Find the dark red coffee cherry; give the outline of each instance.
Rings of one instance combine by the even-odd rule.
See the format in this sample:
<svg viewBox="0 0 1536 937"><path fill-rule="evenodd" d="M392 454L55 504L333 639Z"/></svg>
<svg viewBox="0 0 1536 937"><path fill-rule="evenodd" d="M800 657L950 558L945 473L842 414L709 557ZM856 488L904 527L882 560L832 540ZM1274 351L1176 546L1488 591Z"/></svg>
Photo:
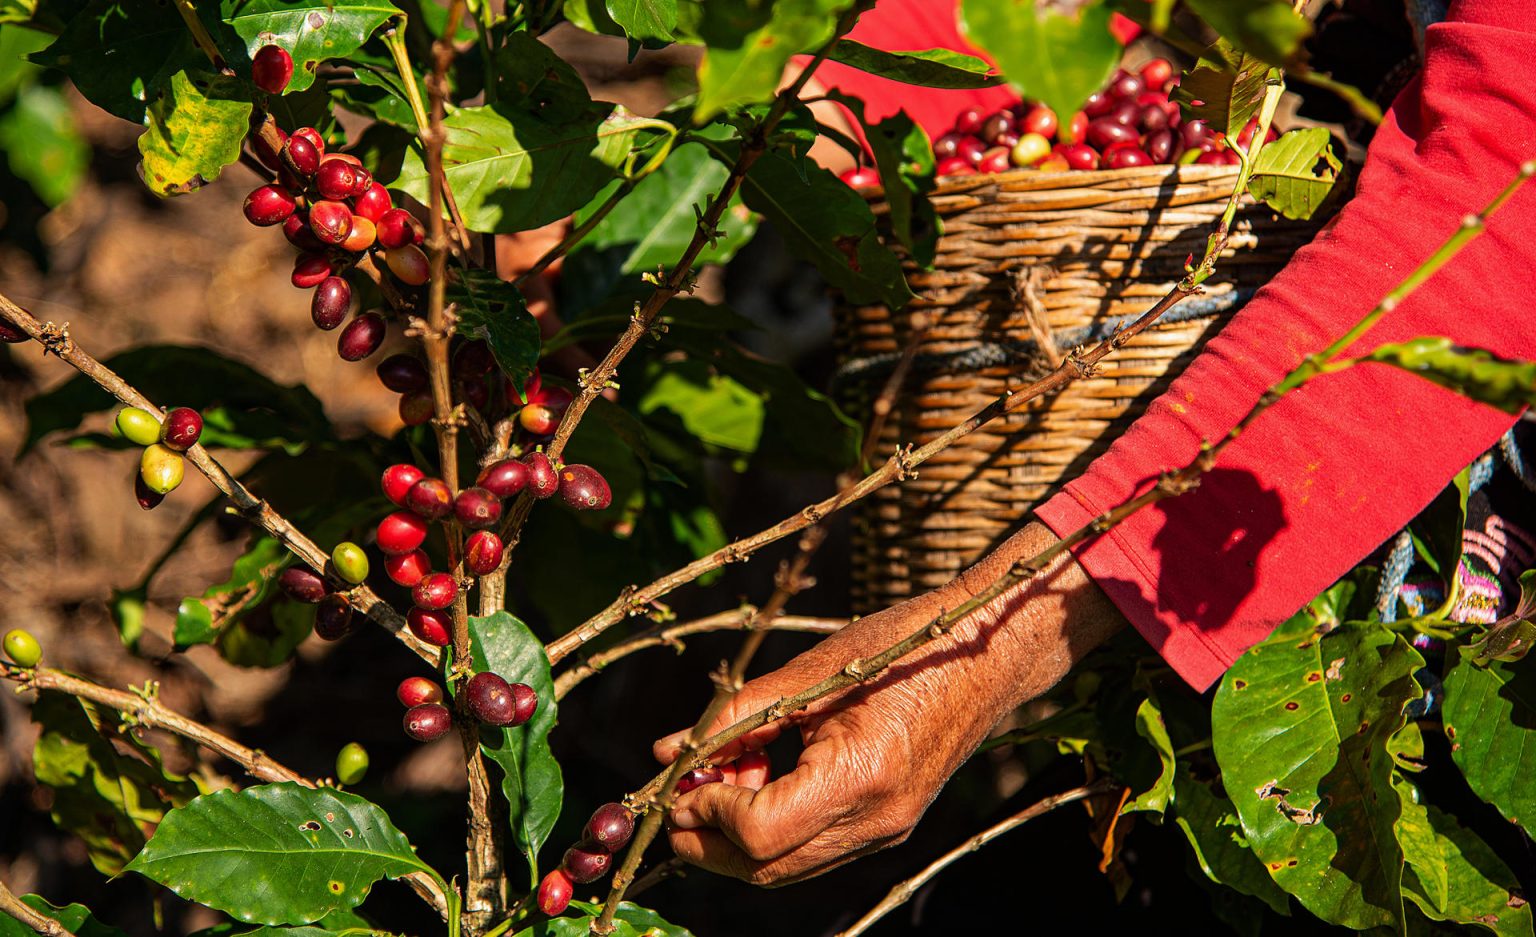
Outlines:
<svg viewBox="0 0 1536 937"><path fill-rule="evenodd" d="M338 353L342 359L349 361L359 361L374 353L383 343L387 330L387 325L384 319L376 313L365 313L354 318L342 331L338 340Z"/></svg>
<svg viewBox="0 0 1536 937"><path fill-rule="evenodd" d="M315 185L323 199L340 201L351 197L358 180L358 167L342 159L328 158L322 161L315 178Z"/></svg>
<svg viewBox="0 0 1536 937"><path fill-rule="evenodd" d="M1100 160L1099 153L1090 146L1084 143L1058 144L1052 151L1062 156L1066 161L1070 169L1077 170L1094 170L1099 168Z"/></svg>
<svg viewBox="0 0 1536 937"><path fill-rule="evenodd" d="M619 803L608 803L598 808L590 818L583 833L587 839L610 852L616 852L628 843L633 834L635 826L635 819L633 814Z"/></svg>
<svg viewBox="0 0 1536 937"><path fill-rule="evenodd" d="M332 245L341 245L353 231L353 216L350 209L345 203L338 201L321 200L313 203L308 210L311 231L323 242Z"/></svg>
<svg viewBox="0 0 1536 937"><path fill-rule="evenodd" d="M393 208L384 212L377 220L377 233L378 243L387 249L400 248L413 243L418 224L412 215L404 209Z"/></svg>
<svg viewBox="0 0 1536 937"><path fill-rule="evenodd" d="M332 330L341 324L350 310L352 298L352 291L349 283L344 277L330 275L316 287L312 297L311 308L312 319L315 325L323 330Z"/></svg>
<svg viewBox="0 0 1536 937"><path fill-rule="evenodd" d="M425 365L419 358L406 354L396 354L385 359L376 367L376 372L382 384L388 389L396 393L406 394L426 389L429 383L429 377Z"/></svg>
<svg viewBox="0 0 1536 937"><path fill-rule="evenodd" d="M397 688L396 696L400 703L408 708L430 703L441 703L444 697L442 689L436 682L421 676L412 676L403 679Z"/></svg>
<svg viewBox="0 0 1536 937"><path fill-rule="evenodd" d="M967 136L960 139L956 149L956 155L970 162L973 166L979 163L987 147L981 139Z"/></svg>
<svg viewBox="0 0 1536 937"><path fill-rule="evenodd" d="M498 497L506 498L516 496L527 485L529 477L529 469L523 462L515 460L503 460L483 469L475 483Z"/></svg>
<svg viewBox="0 0 1536 937"><path fill-rule="evenodd" d="M563 869L557 868L548 873L541 882L537 894L537 901L540 911L551 917L560 915L568 908L574 892L574 884Z"/></svg>
<svg viewBox="0 0 1536 937"><path fill-rule="evenodd" d="M377 224L383 215L391 209L392 202L387 190L380 184L370 179L366 190L355 198L353 204L353 210L355 215L365 218Z"/></svg>
<svg viewBox="0 0 1536 937"><path fill-rule="evenodd" d="M244 215L251 224L259 226L269 226L281 224L293 214L297 206L294 197L284 187L270 184L256 188L246 197L243 208Z"/></svg>
<svg viewBox="0 0 1536 937"><path fill-rule="evenodd" d="M1103 91L1096 91L1088 96L1083 105L1082 112L1091 120L1107 114L1115 108L1118 102L1113 96Z"/></svg>
<svg viewBox="0 0 1536 937"><path fill-rule="evenodd" d="M465 566L473 574L479 576L489 575L500 566L504 553L504 545L498 535L488 530L481 530L470 535L465 542L464 555Z"/></svg>
<svg viewBox="0 0 1536 937"><path fill-rule="evenodd" d="M696 768L687 772L680 778L676 790L678 794L686 793L706 784L716 783L723 780L723 773L718 766L708 765L701 768Z"/></svg>
<svg viewBox="0 0 1536 937"><path fill-rule="evenodd" d="M1183 123L1180 128L1180 133L1183 145L1186 149L1198 147L1211 136L1208 124L1203 120L1196 119Z"/></svg>
<svg viewBox="0 0 1536 937"><path fill-rule="evenodd" d="M429 742L440 738L450 730L452 723L451 712L440 703L425 703L411 708L404 715L403 726L406 734L417 741Z"/></svg>
<svg viewBox="0 0 1536 937"><path fill-rule="evenodd" d="M297 210L283 222L283 232L286 239L299 250L309 252L320 252L326 250L326 245L317 238L309 227L307 211Z"/></svg>
<svg viewBox="0 0 1536 937"><path fill-rule="evenodd" d="M1176 131L1165 128L1147 134L1143 142L1143 148L1152 161L1158 163L1166 163L1171 162L1175 154Z"/></svg>
<svg viewBox="0 0 1536 937"><path fill-rule="evenodd" d="M408 464L397 464L386 468L381 479L381 488L386 497L393 503L402 507L407 506L406 496L411 487L424 478L424 472L418 467Z"/></svg>
<svg viewBox="0 0 1536 937"><path fill-rule="evenodd" d="M568 849L562 860L562 867L574 883L585 884L593 882L604 876L611 869L612 853L594 844L590 846L579 844Z"/></svg>
<svg viewBox="0 0 1536 937"><path fill-rule="evenodd" d="M435 414L435 406L430 390L423 389L403 395L400 399L398 410L402 422L407 426L417 426L425 424L432 419Z"/></svg>
<svg viewBox="0 0 1536 937"><path fill-rule="evenodd" d="M529 472L527 488L540 500L553 496L559 489L559 477L552 463L544 452L536 451L524 456L522 460Z"/></svg>
<svg viewBox="0 0 1536 937"><path fill-rule="evenodd" d="M289 136L284 146L285 165L288 165L302 177L306 179L313 176L319 168L321 151L307 136L301 136L298 131Z"/></svg>
<svg viewBox="0 0 1536 937"><path fill-rule="evenodd" d="M447 516L454 508L454 499L452 493L445 482L436 478L423 478L409 489L406 496L406 506L411 510L430 520L437 520Z"/></svg>
<svg viewBox="0 0 1536 937"><path fill-rule="evenodd" d="M516 705L510 686L503 678L493 672L481 672L473 675L465 685L464 692L469 711L478 721L495 726L504 726L511 723L515 713Z"/></svg>
<svg viewBox="0 0 1536 937"><path fill-rule="evenodd" d="M1141 77L1129 73L1122 69L1117 71L1108 84L1107 89L1112 96L1123 99L1133 99L1139 95L1147 88Z"/></svg>
<svg viewBox="0 0 1536 937"><path fill-rule="evenodd" d="M1134 129L1107 117L1099 117L1089 123L1087 133L1087 143L1101 150L1118 143L1138 143L1138 137Z"/></svg>
<svg viewBox="0 0 1536 937"><path fill-rule="evenodd" d="M183 453L197 443L203 427L203 419L197 410L185 407L176 407L167 412L161 426L161 441L166 447Z"/></svg>
<svg viewBox="0 0 1536 937"><path fill-rule="evenodd" d="M407 510L400 510L389 514L380 521L377 528L377 540L379 547L384 553L397 556L411 553L417 550L425 540L428 530L428 522L419 515Z"/></svg>
<svg viewBox="0 0 1536 937"><path fill-rule="evenodd" d="M147 511L155 508L164 500L165 494L157 492L150 488L143 478L141 472L134 471L134 479L135 497L140 508Z"/></svg>
<svg viewBox="0 0 1536 937"><path fill-rule="evenodd" d="M354 616L352 607L342 594L332 593L323 598L317 607L314 628L315 634L326 641L335 641L347 635L352 629Z"/></svg>
<svg viewBox="0 0 1536 937"><path fill-rule="evenodd" d="M559 493L567 505L578 510L601 510L610 506L612 499L610 487L601 474L591 467L583 464L565 465L559 472Z"/></svg>
<svg viewBox="0 0 1536 937"><path fill-rule="evenodd" d="M417 607L427 610L442 610L452 605L458 592L458 586L451 574L438 572L425 576L412 590L413 599Z"/></svg>
<svg viewBox="0 0 1536 937"><path fill-rule="evenodd" d="M292 285L298 288L305 289L316 287L333 273L330 258L324 254L311 252L298 255L291 277Z"/></svg>
<svg viewBox="0 0 1536 937"><path fill-rule="evenodd" d="M259 49L253 58L252 65L252 78L257 87L271 94L280 94L286 89L292 76L294 67L292 59L288 51L277 45L266 45Z"/></svg>
<svg viewBox="0 0 1536 937"><path fill-rule="evenodd" d="M452 643L452 617L440 611L424 609L419 607L413 607L407 611L407 624L413 634L427 644L439 647L445 647Z"/></svg>
<svg viewBox="0 0 1536 937"><path fill-rule="evenodd" d="M986 119L986 115L980 108L970 107L960 112L955 119L954 129L957 133L967 135L975 135L980 132Z"/></svg>
<svg viewBox="0 0 1536 937"><path fill-rule="evenodd" d="M405 554L386 556L384 565L386 573L392 581L406 588L412 588L431 571L430 560L425 552L419 549Z"/></svg>
<svg viewBox="0 0 1536 937"><path fill-rule="evenodd" d="M279 587L287 597L296 601L313 604L321 601L329 591L323 578L307 568L295 566L284 570L278 581Z"/></svg>
<svg viewBox="0 0 1536 937"><path fill-rule="evenodd" d="M17 344L28 340L30 336L18 326L5 319L0 318L0 342L11 344Z"/></svg>
<svg viewBox="0 0 1536 937"><path fill-rule="evenodd" d="M455 382L457 397L475 409L483 410L489 402L490 389L487 383L482 377Z"/></svg>
<svg viewBox="0 0 1536 937"><path fill-rule="evenodd" d="M943 135L934 141L932 148L937 159L942 160L958 156L959 141L968 135L956 132Z"/></svg>
<svg viewBox="0 0 1536 937"><path fill-rule="evenodd" d="M324 157L326 146L323 137L315 127L300 127L292 132L291 136L305 139L315 148L320 157Z"/></svg>
<svg viewBox="0 0 1536 937"><path fill-rule="evenodd" d="M1150 165L1154 162L1147 153L1134 146L1126 146L1115 148L1106 154L1106 163L1108 169L1119 169Z"/></svg>
<svg viewBox="0 0 1536 937"><path fill-rule="evenodd" d="M502 513L502 504L498 498L485 489L477 487L471 487L459 493L454 502L455 515L460 524L469 529L484 529L496 525L500 520Z"/></svg>
<svg viewBox="0 0 1536 937"><path fill-rule="evenodd" d="M983 123L980 134L983 140L995 144L999 136L1005 133L1014 132L1015 120L1013 113L1005 110L996 112L988 117Z"/></svg>
<svg viewBox="0 0 1536 937"><path fill-rule="evenodd" d="M509 685L513 694L515 705L515 710L511 726L515 727L523 724L532 718L538 707L538 699L536 691L531 687L522 683L513 683Z"/></svg>
<svg viewBox="0 0 1536 937"><path fill-rule="evenodd" d="M495 365L494 355L486 343L479 341L470 341L460 346L454 354L452 362L452 370L455 377L462 380L487 375Z"/></svg>

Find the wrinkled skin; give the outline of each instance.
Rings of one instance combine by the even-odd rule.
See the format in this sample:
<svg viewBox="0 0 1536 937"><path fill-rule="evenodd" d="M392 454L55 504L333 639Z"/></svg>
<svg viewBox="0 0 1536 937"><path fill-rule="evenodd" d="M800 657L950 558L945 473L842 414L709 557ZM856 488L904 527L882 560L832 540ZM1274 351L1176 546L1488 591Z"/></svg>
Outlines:
<svg viewBox="0 0 1536 937"><path fill-rule="evenodd" d="M1116 609L1071 559L1062 557L1033 581L1021 584L865 684L818 701L806 710L754 731L713 756L721 762L766 745L787 729L798 728L804 745L795 770L770 782L761 766L680 796L667 828L675 854L696 865L760 885L780 885L817 875L866 853L904 841L945 782L1009 710L1054 685L1078 659L1125 623ZM1055 538L1034 523L946 587L855 622L779 670L749 682L709 729L713 733L842 669L851 659L873 656L986 587L1018 559L1032 555ZM675 759L688 733L680 732L657 741L653 751L664 764Z"/></svg>

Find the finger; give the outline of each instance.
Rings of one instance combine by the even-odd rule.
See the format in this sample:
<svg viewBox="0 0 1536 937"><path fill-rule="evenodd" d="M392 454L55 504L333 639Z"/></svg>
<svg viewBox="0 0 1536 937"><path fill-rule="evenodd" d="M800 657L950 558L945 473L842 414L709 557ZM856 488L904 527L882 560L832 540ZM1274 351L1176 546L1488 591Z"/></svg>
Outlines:
<svg viewBox="0 0 1536 937"><path fill-rule="evenodd" d="M747 751L740 756L732 764L736 779L730 782L738 786L759 790L768 783L771 775L771 764L767 755L760 751Z"/></svg>
<svg viewBox="0 0 1536 937"><path fill-rule="evenodd" d="M816 876L896 842L898 837L875 840L851 850L846 843L835 840L832 831L785 855L766 862L753 860L725 835L717 830L701 829L669 832L669 842L677 856L687 862L713 872L763 886L781 886Z"/></svg>

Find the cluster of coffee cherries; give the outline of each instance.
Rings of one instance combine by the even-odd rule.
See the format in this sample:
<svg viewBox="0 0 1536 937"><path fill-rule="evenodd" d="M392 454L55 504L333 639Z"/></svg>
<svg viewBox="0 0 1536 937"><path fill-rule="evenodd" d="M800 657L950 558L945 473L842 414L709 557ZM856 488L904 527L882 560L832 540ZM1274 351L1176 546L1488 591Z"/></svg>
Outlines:
<svg viewBox="0 0 1536 937"><path fill-rule="evenodd" d="M367 253L375 255L398 281L410 287L420 287L429 280L430 264L421 248L425 229L408 211L393 206L390 195L353 154L327 153L319 131L305 126L289 133L278 127L281 148L275 150L256 132L251 137L253 151L260 162L276 173L276 181L253 190L243 203L246 220L258 226L281 226L286 239L299 250L290 280L296 288L312 289L311 312L315 326L327 331L342 325L354 305L352 286L342 274ZM338 354L346 361L360 361L377 351L387 334L385 318L376 311L356 314L338 336ZM253 60L253 81L264 91L277 95L286 88L294 70L290 55L277 45L260 48Z"/></svg>
<svg viewBox="0 0 1536 937"><path fill-rule="evenodd" d="M526 684L509 682L495 672L481 671L473 674L464 682L463 695L469 714L479 722L496 727L516 727L524 724L536 713L539 702L536 691ZM402 680L397 689L397 699L406 709L403 721L404 732L412 738L424 742L436 740L448 732L452 725L452 713L445 704L442 687L426 677L414 676Z"/></svg>
<svg viewBox="0 0 1536 937"><path fill-rule="evenodd" d="M148 411L137 407L126 407L117 413L113 429L119 436L143 447L139 469L135 477L135 495L140 507L147 511L159 505L166 495L182 482L185 472L183 454L198 442L203 428L203 419L197 410L184 407L173 408L166 412L163 422Z"/></svg>
<svg viewBox="0 0 1536 937"><path fill-rule="evenodd" d="M336 641L350 633L354 626L354 610L346 595L340 592L333 592L324 578L307 568L293 566L286 569L279 575L278 584L284 594L295 601L318 605L313 629L317 635L326 641ZM352 585L360 584L366 580L371 568L366 551L354 542L341 542L333 549L327 569L338 578Z"/></svg>

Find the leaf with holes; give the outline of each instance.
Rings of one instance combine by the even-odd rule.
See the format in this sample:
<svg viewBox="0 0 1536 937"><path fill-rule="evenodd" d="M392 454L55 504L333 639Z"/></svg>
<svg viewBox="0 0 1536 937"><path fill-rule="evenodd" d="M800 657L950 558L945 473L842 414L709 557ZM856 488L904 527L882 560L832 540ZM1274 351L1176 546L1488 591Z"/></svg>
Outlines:
<svg viewBox="0 0 1536 937"><path fill-rule="evenodd" d="M332 911L358 906L376 881L419 872L437 877L379 807L360 797L332 789L312 789L286 782L207 794L166 815L148 844L126 867L169 888L183 898L223 911L241 921L265 924L304 924L317 921Z"/></svg>
<svg viewBox="0 0 1536 937"><path fill-rule="evenodd" d="M503 769L502 789L508 804L510 824L517 846L529 863L532 883L537 883L538 867L537 856L560 814L564 789L560 766L549 748L548 737L557 720L557 708L549 664L541 641L519 620L505 611L486 617L473 617L469 620L473 668L477 671L490 670L511 683L523 683L535 689L539 706L530 720L517 728L481 727L481 749Z"/></svg>
<svg viewBox="0 0 1536 937"><path fill-rule="evenodd" d="M1536 656L1513 662L1493 661L1482 667L1473 662L1474 649L1462 646L1447 652L1449 669L1444 678L1444 704L1442 712L1445 735L1450 742L1452 758L1477 796L1496 807L1508 820L1529 829L1536 820L1536 724Z"/></svg>
<svg viewBox="0 0 1536 937"><path fill-rule="evenodd" d="M1473 662L1483 666L1493 661L1515 662L1524 658L1536 641L1536 570L1528 570L1520 576L1521 595L1516 608L1511 613L1492 624L1469 649Z"/></svg>
<svg viewBox="0 0 1536 937"><path fill-rule="evenodd" d="M886 79L918 86L941 89L977 89L997 86L1004 82L990 64L981 58L942 48L912 51L886 51L844 37L830 52L829 59Z"/></svg>
<svg viewBox="0 0 1536 937"><path fill-rule="evenodd" d="M940 228L936 212L928 196L935 186L935 160L930 140L924 131L903 110L871 124L866 118L862 101L834 90L827 91L828 97L842 104L859 120L865 131L865 137L874 156L882 184L892 233L921 267L932 267Z"/></svg>
<svg viewBox="0 0 1536 937"><path fill-rule="evenodd" d="M224 0L224 19L246 44L247 59L264 45L277 44L290 52L295 69L285 93L300 92L310 87L321 62L350 55L361 47L378 28L393 17L401 15L401 10L386 0L297 0Z"/></svg>
<svg viewBox="0 0 1536 937"><path fill-rule="evenodd" d="M851 5L850 0L782 0L765 4L703 3L697 30L707 47L698 67L699 90L694 107L694 123L703 124L724 111L769 100L779 88L786 67L794 55L815 50L833 38L839 16Z"/></svg>
<svg viewBox="0 0 1536 937"><path fill-rule="evenodd" d="M1242 49L1272 64L1281 65L1289 63L1298 52L1302 42L1311 32L1311 25L1305 17L1296 14L1289 0L1188 0L1189 6L1220 35Z"/></svg>
<svg viewBox="0 0 1536 937"><path fill-rule="evenodd" d="M145 184L159 196L183 195L217 179L224 167L238 160L253 106L248 85L236 79L195 70L177 72L166 87L161 88L149 102L146 131L138 139Z"/></svg>
<svg viewBox="0 0 1536 937"><path fill-rule="evenodd" d="M1405 640L1378 625L1350 621L1321 636L1312 617L1300 613L1238 659L1223 677L1212 708L1214 748L1227 792L1237 810L1245 837L1276 883L1323 920L1350 927L1396 926L1402 919L1401 879L1404 859L1393 830L1400 812L1391 783L1394 761L1387 743L1404 724L1403 706L1420 695L1412 674L1424 661Z"/></svg>
<svg viewBox="0 0 1536 937"><path fill-rule="evenodd" d="M448 299L457 305L458 331L467 337L486 341L500 368L520 392L539 359L541 342L538 325L527 309L522 295L516 287L488 271L467 269L459 272L458 278L447 288Z"/></svg>
<svg viewBox="0 0 1536 937"><path fill-rule="evenodd" d="M458 109L443 121L447 139L443 155L445 172L469 228L477 232L512 233L537 227L565 217L582 206L619 173L632 151L660 126L655 120L634 118L621 108L610 112L595 108L572 120L555 124L510 105ZM392 184L422 201L427 201L427 175L418 146L407 151L398 179Z"/></svg>
<svg viewBox="0 0 1536 937"><path fill-rule="evenodd" d="M1186 766L1180 766L1174 775L1173 818L1188 840L1200 868L1210 880L1261 900L1278 914L1289 915L1289 900L1284 891L1277 886L1244 837L1236 810L1217 781L1208 783L1196 780Z"/></svg>
<svg viewBox="0 0 1536 937"><path fill-rule="evenodd" d="M1210 128L1235 139L1250 119L1258 113L1265 89L1268 67L1262 59L1236 49L1224 40L1219 40L1205 50L1194 67L1186 71L1172 97L1181 107L1187 120L1205 120Z"/></svg>
<svg viewBox="0 0 1536 937"><path fill-rule="evenodd" d="M1119 61L1123 48L1109 31L1110 10L1102 3L1053 4L1026 0L964 0L961 6L961 31L974 46L988 54L1011 86L1023 96L1040 100L1062 115L1072 114L1087 96L1103 85Z"/></svg>
<svg viewBox="0 0 1536 937"><path fill-rule="evenodd" d="M1249 184L1250 193L1290 219L1309 219L1329 200L1341 179L1342 164L1332 151L1330 135L1325 128L1315 127L1290 131L1262 147L1255 162Z"/></svg>

